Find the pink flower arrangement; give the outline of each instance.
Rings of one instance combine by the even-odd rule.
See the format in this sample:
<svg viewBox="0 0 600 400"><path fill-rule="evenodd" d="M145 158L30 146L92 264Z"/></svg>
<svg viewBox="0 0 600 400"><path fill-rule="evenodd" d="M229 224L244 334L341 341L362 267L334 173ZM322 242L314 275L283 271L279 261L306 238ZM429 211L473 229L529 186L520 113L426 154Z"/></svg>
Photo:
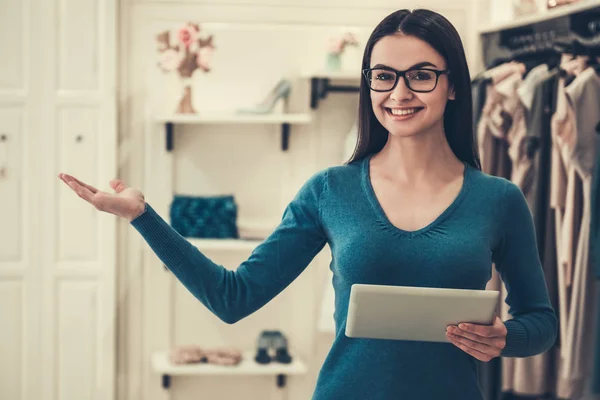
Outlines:
<svg viewBox="0 0 600 400"><path fill-rule="evenodd" d="M171 72L177 70L181 77L189 78L197 68L205 72L209 72L214 49L215 48L212 42L213 36L211 35L204 39L200 37L200 25L188 22L177 30L177 43L173 45L170 42L170 31L165 31L156 36L159 54L160 53L158 65L164 72Z"/></svg>
<svg viewBox="0 0 600 400"><path fill-rule="evenodd" d="M328 52L335 55L341 55L344 51L347 46L357 46L358 42L355 36L351 32L347 32L339 37L333 37L329 39Z"/></svg>

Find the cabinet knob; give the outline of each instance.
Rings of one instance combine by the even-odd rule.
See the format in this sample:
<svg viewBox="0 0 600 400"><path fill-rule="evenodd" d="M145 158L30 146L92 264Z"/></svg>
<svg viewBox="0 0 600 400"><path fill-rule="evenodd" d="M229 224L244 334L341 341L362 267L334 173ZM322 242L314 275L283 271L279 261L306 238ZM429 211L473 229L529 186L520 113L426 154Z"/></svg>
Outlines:
<svg viewBox="0 0 600 400"><path fill-rule="evenodd" d="M77 135L75 140L79 143L80 141L81 143L83 139L83 135Z"/></svg>
<svg viewBox="0 0 600 400"><path fill-rule="evenodd" d="M0 141L3 142L7 141L8 137L6 134L0 134Z"/></svg>

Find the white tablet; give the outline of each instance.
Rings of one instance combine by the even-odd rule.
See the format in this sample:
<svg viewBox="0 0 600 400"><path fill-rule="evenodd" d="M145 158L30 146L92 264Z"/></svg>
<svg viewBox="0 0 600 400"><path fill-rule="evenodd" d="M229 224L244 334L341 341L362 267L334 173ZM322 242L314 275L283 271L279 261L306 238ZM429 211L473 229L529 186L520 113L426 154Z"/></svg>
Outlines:
<svg viewBox="0 0 600 400"><path fill-rule="evenodd" d="M438 342L447 342L446 329L448 325L456 325L462 322L489 325L493 322L499 299L499 292L488 290L471 290L397 286L354 284L351 288L346 328L345 333L347 337Z"/></svg>

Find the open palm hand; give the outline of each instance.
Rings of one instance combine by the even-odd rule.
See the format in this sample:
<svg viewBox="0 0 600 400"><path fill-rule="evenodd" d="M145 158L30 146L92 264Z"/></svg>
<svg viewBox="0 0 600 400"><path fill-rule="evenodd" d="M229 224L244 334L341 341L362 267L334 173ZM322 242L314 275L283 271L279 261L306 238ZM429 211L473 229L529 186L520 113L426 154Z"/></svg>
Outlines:
<svg viewBox="0 0 600 400"><path fill-rule="evenodd" d="M110 186L115 192L114 194L102 191L75 178L67 174L61 173L57 176L66 184L80 197L85 200L99 210L113 214L131 221L141 214L145 208L145 201L143 193L138 189L127 187L122 181L117 179L110 181Z"/></svg>

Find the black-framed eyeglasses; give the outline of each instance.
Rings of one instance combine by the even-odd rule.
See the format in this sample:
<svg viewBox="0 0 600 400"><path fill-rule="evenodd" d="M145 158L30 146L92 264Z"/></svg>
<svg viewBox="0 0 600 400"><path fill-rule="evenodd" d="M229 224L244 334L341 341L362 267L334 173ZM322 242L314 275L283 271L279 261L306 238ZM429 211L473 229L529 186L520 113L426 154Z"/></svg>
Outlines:
<svg viewBox="0 0 600 400"><path fill-rule="evenodd" d="M436 87L440 76L444 74L449 74L451 70L440 70L428 68L418 68L401 71L390 68L377 67L363 70L363 74L371 90L378 92L384 92L391 91L396 87L400 77L403 77L406 85L411 91L415 92L424 93L433 91Z"/></svg>

